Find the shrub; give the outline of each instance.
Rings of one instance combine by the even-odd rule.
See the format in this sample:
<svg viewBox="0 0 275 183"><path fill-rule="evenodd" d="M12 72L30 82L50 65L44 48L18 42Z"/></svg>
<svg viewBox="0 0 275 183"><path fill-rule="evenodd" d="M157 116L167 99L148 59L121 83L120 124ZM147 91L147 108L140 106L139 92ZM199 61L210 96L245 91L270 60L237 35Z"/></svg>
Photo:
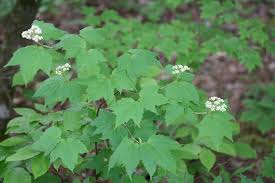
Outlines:
<svg viewBox="0 0 275 183"><path fill-rule="evenodd" d="M20 115L9 122L6 133L12 136L0 143L1 157L1 175L6 183L12 183L38 182L43 180L56 179L53 174L63 171L65 177L85 179L88 171L95 170L97 175L97 179L110 180L117 183L121 180L144 180L147 174L155 181L166 178L173 182L192 181L193 177L188 170L189 160L199 160L205 169L210 170L216 162L215 152L235 155L233 135L238 133L238 126L234 119L226 110L225 101L216 97L210 98L208 102L204 93L196 88L192 83L193 75L189 67L180 65L161 65L155 53L144 49L132 49L122 52L120 56L115 59L111 59L105 56L109 51L98 45L104 45L109 41L100 34L100 30L92 27L87 27L81 30L79 34L70 34L56 28L52 24L36 21L33 23L43 30L39 31L35 25L22 35L37 42L37 44L21 48L16 51L7 66L20 65L20 70L14 77L14 84L27 84L33 80L38 71L45 74L49 77L41 83L35 92L33 97L36 102L34 109L26 108L18 108L14 109ZM174 128L168 134L166 128ZM35 39L38 35L43 41ZM50 46L45 43L55 42ZM39 103L41 97L44 104ZM56 110L59 105L62 110Z"/></svg>

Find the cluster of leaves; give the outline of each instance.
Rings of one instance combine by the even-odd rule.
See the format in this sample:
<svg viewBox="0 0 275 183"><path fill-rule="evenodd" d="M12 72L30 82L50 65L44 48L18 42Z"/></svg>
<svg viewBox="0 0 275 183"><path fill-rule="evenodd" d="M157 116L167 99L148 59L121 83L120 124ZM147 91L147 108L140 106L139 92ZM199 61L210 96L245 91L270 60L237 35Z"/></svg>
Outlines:
<svg viewBox="0 0 275 183"><path fill-rule="evenodd" d="M33 98L38 101L42 98L43 104L36 103L34 109L22 108L15 109L19 116L9 122L6 131L11 137L0 143L0 171L5 183L24 183L50 181L59 183L58 171L65 169L68 175L87 181L85 172L92 170L96 172L98 179L116 182L126 181L146 182L145 178L148 174L152 183L167 179L171 182L193 182L193 176L189 169L189 162L196 160L200 163L200 167L211 170L216 160L215 152L236 156L238 144L233 142L233 135L239 133L239 128L233 117L227 112L209 112L205 107L206 95L192 84L193 74L186 72L176 75L172 75L172 65L161 65L157 58L156 53L143 49L131 49L124 51L122 45L120 54L115 56L110 48L110 44L112 38L101 34L102 29L91 27L84 28L77 34L70 34L57 28L51 24L36 20L34 24L39 26L42 30L45 43L55 43L50 46L41 44L28 46L18 49L13 55L7 66L19 65L20 69L13 78L14 85L21 84L28 85L39 71L49 76L43 81L35 92ZM55 66L69 62L74 66L71 71L60 76L55 74ZM171 134L162 129L171 128L175 129ZM56 106L63 104L62 110L56 110ZM121 45L111 45L113 48Z"/></svg>
<svg viewBox="0 0 275 183"><path fill-rule="evenodd" d="M275 98L275 85L274 83L271 83L267 84L262 84L254 85L251 89L247 95L247 99L243 101L246 109L242 114L241 117L241 121L249 123L253 123L263 134L266 133L275 128L275 104L274 106Z"/></svg>
<svg viewBox="0 0 275 183"><path fill-rule="evenodd" d="M164 9L175 8L184 3L193 3L200 8L200 15L201 21L195 22L190 19L190 12L179 14L169 22L160 22L153 19L145 22L134 18L124 18L118 15L118 13L112 10L106 10L99 15L93 8L84 8L83 12L86 17L84 21L85 24L100 27L105 34L109 36L111 41L107 49L111 49L114 55L120 52L121 47L114 49L115 45L122 45L127 48L138 48L154 50L164 54L167 62L175 62L181 64L190 64L194 67L198 67L209 55L224 51L229 57L238 59L248 70L252 70L262 65L261 58L261 52L265 50L271 54L275 44L270 39L273 33L263 21L257 18L246 19L241 16L239 12L243 12L243 8L242 4L235 1L227 0L222 2L209 0L202 0L197 2L177 0L178 1L164 0L150 1L142 7L137 6L141 12L149 8L148 12L157 13L158 7L162 7ZM234 25L236 30L226 30L225 25Z"/></svg>

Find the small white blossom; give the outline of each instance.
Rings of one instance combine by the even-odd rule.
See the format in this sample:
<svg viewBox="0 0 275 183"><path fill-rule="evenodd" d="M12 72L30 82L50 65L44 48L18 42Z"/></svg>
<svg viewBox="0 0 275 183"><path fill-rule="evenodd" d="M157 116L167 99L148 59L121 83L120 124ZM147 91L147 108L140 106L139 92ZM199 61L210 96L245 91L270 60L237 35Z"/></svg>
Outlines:
<svg viewBox="0 0 275 183"><path fill-rule="evenodd" d="M172 74L178 74L182 73L186 71L189 71L190 69L188 66L184 65L185 66L181 65L175 65L171 68L173 69Z"/></svg>
<svg viewBox="0 0 275 183"><path fill-rule="evenodd" d="M24 38L35 41L36 42L38 42L43 39L42 34L42 30L36 25L32 25L30 29L27 30L22 32L21 34L22 38Z"/></svg>
<svg viewBox="0 0 275 183"><path fill-rule="evenodd" d="M226 105L224 100L218 97L214 96L215 97L210 97L208 101L206 101L205 106L207 108L211 110L209 111L216 111L225 112L227 109L227 105Z"/></svg>
<svg viewBox="0 0 275 183"><path fill-rule="evenodd" d="M71 67L72 66L68 63L66 63L66 64L58 66L55 71L55 74L62 76L64 72L69 71Z"/></svg>

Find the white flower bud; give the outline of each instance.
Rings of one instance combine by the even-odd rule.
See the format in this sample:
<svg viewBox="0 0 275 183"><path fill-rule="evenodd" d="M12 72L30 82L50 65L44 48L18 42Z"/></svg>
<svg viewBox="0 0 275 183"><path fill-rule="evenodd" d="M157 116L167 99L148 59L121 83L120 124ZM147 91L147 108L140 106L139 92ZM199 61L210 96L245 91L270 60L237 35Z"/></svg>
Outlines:
<svg viewBox="0 0 275 183"><path fill-rule="evenodd" d="M209 109L211 110L209 111L216 111L225 112L227 108L227 105L226 105L224 100L218 97L214 96L215 97L210 97L208 101L205 102L205 107Z"/></svg>
<svg viewBox="0 0 275 183"><path fill-rule="evenodd" d="M187 71L191 69L189 67L184 65L185 66L178 64L180 65L176 65L172 66L173 72L172 70L172 74L179 74Z"/></svg>
<svg viewBox="0 0 275 183"><path fill-rule="evenodd" d="M43 39L42 35L41 37L42 31L37 25L32 25L30 29L27 30L22 32L21 34L22 38L23 38L35 41L36 42L38 42Z"/></svg>
<svg viewBox="0 0 275 183"><path fill-rule="evenodd" d="M71 66L69 63L66 63L66 64L58 66L56 68L55 74L57 75L61 75L62 76L64 72L65 72L70 70Z"/></svg>

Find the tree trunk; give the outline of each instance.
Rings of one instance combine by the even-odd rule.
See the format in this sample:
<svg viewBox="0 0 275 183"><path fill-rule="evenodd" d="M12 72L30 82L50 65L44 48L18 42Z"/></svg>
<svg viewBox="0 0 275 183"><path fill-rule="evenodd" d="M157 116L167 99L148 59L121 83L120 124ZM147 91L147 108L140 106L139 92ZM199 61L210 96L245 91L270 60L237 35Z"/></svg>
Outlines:
<svg viewBox="0 0 275 183"><path fill-rule="evenodd" d="M34 20L38 10L39 1L35 0L17 0L15 7L13 9L1 22L4 35L4 39L1 46L0 63L0 131L4 130L8 121L14 116L14 111L13 113L12 107L13 89L11 84L13 74L19 69L16 67L10 67L6 68L4 67L7 63L11 57L13 52L18 48L26 44L26 40L22 39L21 32L29 28Z"/></svg>

